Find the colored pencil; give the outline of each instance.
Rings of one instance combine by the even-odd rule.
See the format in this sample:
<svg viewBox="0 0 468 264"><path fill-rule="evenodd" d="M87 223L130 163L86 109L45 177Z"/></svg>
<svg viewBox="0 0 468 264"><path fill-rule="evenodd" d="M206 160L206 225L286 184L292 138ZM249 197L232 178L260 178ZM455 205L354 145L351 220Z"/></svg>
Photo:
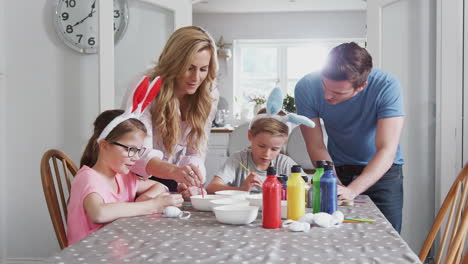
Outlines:
<svg viewBox="0 0 468 264"><path fill-rule="evenodd" d="M250 175L250 170L243 164L241 163L243 162L239 162L239 163L243 169L244 168Z"/></svg>
<svg viewBox="0 0 468 264"><path fill-rule="evenodd" d="M346 221L356 222L371 223L375 222L375 220L369 219L358 219L348 218L343 219Z"/></svg>

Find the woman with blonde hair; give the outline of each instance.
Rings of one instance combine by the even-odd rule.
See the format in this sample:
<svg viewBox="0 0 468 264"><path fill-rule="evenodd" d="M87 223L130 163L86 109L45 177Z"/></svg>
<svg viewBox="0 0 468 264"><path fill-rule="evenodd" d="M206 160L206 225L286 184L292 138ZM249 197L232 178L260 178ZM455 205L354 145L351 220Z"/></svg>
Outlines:
<svg viewBox="0 0 468 264"><path fill-rule="evenodd" d="M216 87L216 78L218 70L218 65L216 47L214 40L204 29L194 26L188 26L176 30L169 38L155 66L146 75L152 80L159 76L163 79L159 93L151 103L150 108L141 118L148 131L145 141L145 146L148 150L132 168L132 171L145 178L153 176L159 181L167 185L171 191L187 191L187 186L200 186L206 177L204 162L207 149L207 140L215 114L219 97L219 93ZM123 101L128 100L127 95Z"/></svg>

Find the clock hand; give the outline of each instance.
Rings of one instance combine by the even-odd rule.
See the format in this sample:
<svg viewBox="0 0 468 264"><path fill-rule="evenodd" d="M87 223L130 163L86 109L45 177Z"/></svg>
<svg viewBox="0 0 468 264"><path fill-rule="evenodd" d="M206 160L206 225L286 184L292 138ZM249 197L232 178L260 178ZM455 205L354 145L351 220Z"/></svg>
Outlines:
<svg viewBox="0 0 468 264"><path fill-rule="evenodd" d="M95 10L92 10L86 17L81 20L77 22L73 25L71 26L74 27L82 23L87 19L90 17L92 17L92 14L95 13Z"/></svg>
<svg viewBox="0 0 468 264"><path fill-rule="evenodd" d="M84 22L87 18L92 17L92 14L95 12L94 8L95 10L95 6L96 0L94 0L93 4L92 4L90 13L84 18L73 25L72 27L74 27Z"/></svg>

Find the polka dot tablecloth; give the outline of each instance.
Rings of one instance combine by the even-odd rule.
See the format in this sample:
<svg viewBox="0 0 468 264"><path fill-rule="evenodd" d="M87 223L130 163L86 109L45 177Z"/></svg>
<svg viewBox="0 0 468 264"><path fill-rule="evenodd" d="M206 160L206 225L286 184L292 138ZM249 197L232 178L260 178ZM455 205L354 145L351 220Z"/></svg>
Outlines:
<svg viewBox="0 0 468 264"><path fill-rule="evenodd" d="M363 203L356 203L352 206L339 207L346 217L375 219L376 223L345 223L338 227L327 229L313 226L309 232L291 232L284 229L262 229L261 211L253 224L243 225L227 225L219 223L212 212L200 212L192 210L192 217L187 220L172 218L163 218L158 215L153 215L120 219L108 225L81 241L50 257L45 263L117 263L234 263L363 263L420 263L418 258L367 196L360 196L356 198Z"/></svg>

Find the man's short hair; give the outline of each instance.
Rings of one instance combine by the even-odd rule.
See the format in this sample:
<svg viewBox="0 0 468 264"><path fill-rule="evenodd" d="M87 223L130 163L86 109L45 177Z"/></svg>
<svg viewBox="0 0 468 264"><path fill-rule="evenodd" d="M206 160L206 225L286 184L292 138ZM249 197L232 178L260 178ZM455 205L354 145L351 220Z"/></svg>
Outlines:
<svg viewBox="0 0 468 264"><path fill-rule="evenodd" d="M332 49L328 55L326 64L322 71L323 76L329 79L337 81L350 81L355 89L359 88L365 83L372 68L372 58L365 48L363 48L354 42L340 44L340 45Z"/></svg>

